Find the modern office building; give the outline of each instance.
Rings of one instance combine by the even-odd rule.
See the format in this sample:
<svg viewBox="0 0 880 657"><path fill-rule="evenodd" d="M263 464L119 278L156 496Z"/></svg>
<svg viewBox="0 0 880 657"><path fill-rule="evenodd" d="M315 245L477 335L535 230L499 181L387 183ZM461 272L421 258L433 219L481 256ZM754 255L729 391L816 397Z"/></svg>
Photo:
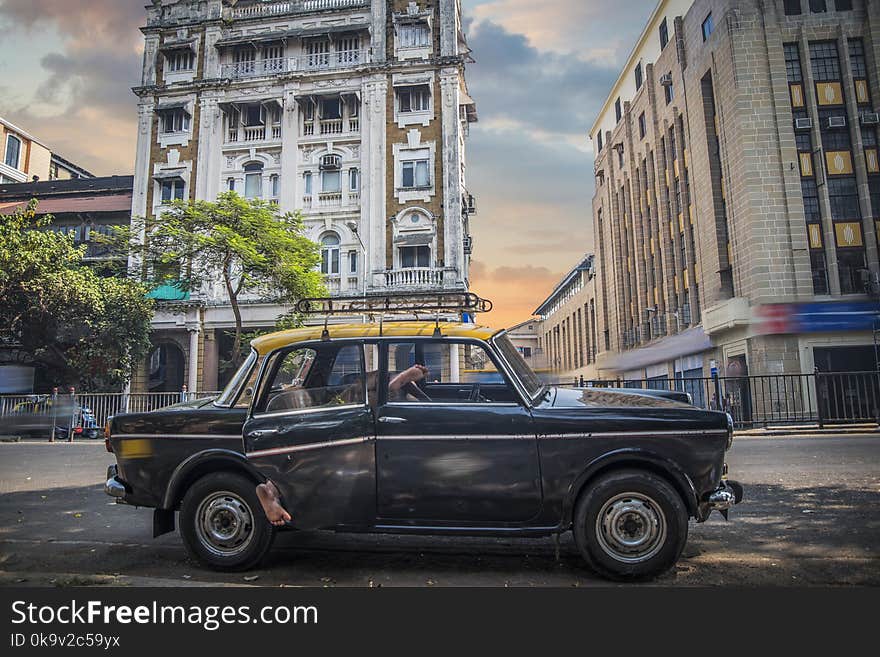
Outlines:
<svg viewBox="0 0 880 657"><path fill-rule="evenodd" d="M662 0L657 6L589 132L596 155L593 218L596 275L597 365L600 375L640 379L708 377L713 360L722 375L874 370L878 321L880 206L880 166L878 162L878 112L880 91L880 2L873 0Z"/></svg>
<svg viewBox="0 0 880 657"><path fill-rule="evenodd" d="M137 89L139 130L132 212L135 216L154 217L172 199L213 199L224 190L277 202L282 210L303 212L309 237L322 245L322 270L332 294L355 295L399 291L466 290L469 286L469 266L472 243L467 222L474 204L467 193L465 145L469 124L478 118L464 78L469 57L459 0L156 0L147 10L143 80ZM224 382L218 364L232 346L224 332L233 325L233 315L220 289L207 288L191 298L163 301L154 321L156 350L150 362L177 372L156 388L145 373L135 379L133 389L165 389L185 381L191 389L212 390ZM284 309L254 297L246 301L244 324L250 330L271 328Z"/></svg>

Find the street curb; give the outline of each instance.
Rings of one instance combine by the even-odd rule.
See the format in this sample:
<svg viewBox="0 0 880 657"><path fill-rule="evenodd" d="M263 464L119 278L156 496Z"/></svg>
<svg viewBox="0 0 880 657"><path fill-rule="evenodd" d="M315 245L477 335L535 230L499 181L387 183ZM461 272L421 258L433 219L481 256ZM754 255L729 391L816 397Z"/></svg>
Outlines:
<svg viewBox="0 0 880 657"><path fill-rule="evenodd" d="M183 579L158 578L143 576L112 575L100 574L57 573L0 571L0 587L30 587L57 588L80 587L154 587L167 588L242 587L252 587L255 585L244 583L221 583Z"/></svg>
<svg viewBox="0 0 880 657"><path fill-rule="evenodd" d="M738 431L734 432L734 437L784 437L836 435L880 435L880 428L876 425L868 425L870 426L854 427L850 426L844 427L826 427L821 429L817 427L806 427L771 429L762 429Z"/></svg>

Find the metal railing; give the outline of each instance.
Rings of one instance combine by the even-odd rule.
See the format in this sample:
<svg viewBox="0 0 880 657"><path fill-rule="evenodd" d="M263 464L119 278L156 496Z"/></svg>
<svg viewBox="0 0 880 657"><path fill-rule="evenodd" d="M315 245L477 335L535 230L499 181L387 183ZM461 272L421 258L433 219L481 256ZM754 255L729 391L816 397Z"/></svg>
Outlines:
<svg viewBox="0 0 880 657"><path fill-rule="evenodd" d="M191 392L175 392L133 393L78 393L72 397L68 394L60 394L54 398L48 394L12 395L0 395L0 435L7 435L6 428L17 424L13 420L25 419L29 416L40 415L44 420L48 419L51 424L66 427L70 425L68 413L57 414L52 412L52 408L74 409L74 426L93 425L102 430L108 418L117 414L148 412L167 407L175 404L220 395L217 391ZM47 426L45 432L47 436L52 426ZM17 435L13 431L9 435Z"/></svg>
<svg viewBox="0 0 880 657"><path fill-rule="evenodd" d="M277 75L285 73L333 71L361 65L369 62L370 49L360 49L308 54L298 56L260 60L248 60L232 63L222 64L221 69L222 78L237 79Z"/></svg>
<svg viewBox="0 0 880 657"><path fill-rule="evenodd" d="M266 2L250 4L239 7L235 7L232 11L232 17L236 19L283 15L290 13L298 13L336 9L344 9L365 6L369 5L369 0L279 0L275 2Z"/></svg>
<svg viewBox="0 0 880 657"><path fill-rule="evenodd" d="M581 387L602 387L682 391L690 394L696 407L713 410L723 410L731 414L737 428L751 428L803 424L817 424L820 428L827 424L880 423L880 372L863 372L763 375L740 377L726 377L676 378L662 377L634 380L624 379L591 381L580 377L575 380L559 381L559 385Z"/></svg>

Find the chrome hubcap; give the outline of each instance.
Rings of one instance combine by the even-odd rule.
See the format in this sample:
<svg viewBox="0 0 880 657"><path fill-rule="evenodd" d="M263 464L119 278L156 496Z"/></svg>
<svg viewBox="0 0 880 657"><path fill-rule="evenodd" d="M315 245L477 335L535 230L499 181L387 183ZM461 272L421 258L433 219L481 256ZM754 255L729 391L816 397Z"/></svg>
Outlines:
<svg viewBox="0 0 880 657"><path fill-rule="evenodd" d="M656 555L662 548L665 542L667 530L666 518L662 510L654 500L641 493L628 492L617 495L604 504L596 520L596 533L599 544L608 555L619 561L627 563L637 563L645 561Z"/></svg>
<svg viewBox="0 0 880 657"><path fill-rule="evenodd" d="M223 491L214 493L204 499L199 506L197 513L197 535L203 546L216 555L226 557L238 554L245 550L252 539L254 523L250 508L244 500L234 493Z"/></svg>

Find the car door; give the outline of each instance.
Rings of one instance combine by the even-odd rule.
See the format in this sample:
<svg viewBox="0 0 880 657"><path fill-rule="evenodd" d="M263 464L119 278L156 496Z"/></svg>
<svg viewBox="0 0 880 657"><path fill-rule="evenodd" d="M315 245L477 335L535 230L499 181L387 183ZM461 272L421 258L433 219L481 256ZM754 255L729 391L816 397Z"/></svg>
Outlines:
<svg viewBox="0 0 880 657"><path fill-rule="evenodd" d="M503 385L494 384L491 396L476 393L479 385L468 381L467 368L475 363L497 371L497 365L482 343L439 339L386 342L382 344L382 386L377 413L377 440L376 447L378 524L489 526L501 524L523 524L540 514L542 494L536 437L530 412L502 372ZM414 387L410 385L394 390L414 365L427 366L428 374Z"/></svg>
<svg viewBox="0 0 880 657"><path fill-rule="evenodd" d="M327 341L300 345L280 350L267 359L251 414L243 430L245 453L255 466L279 488L285 508L292 514L294 527L305 529L368 525L375 518L375 427L373 411L367 403L363 345L358 342L337 342Z"/></svg>

